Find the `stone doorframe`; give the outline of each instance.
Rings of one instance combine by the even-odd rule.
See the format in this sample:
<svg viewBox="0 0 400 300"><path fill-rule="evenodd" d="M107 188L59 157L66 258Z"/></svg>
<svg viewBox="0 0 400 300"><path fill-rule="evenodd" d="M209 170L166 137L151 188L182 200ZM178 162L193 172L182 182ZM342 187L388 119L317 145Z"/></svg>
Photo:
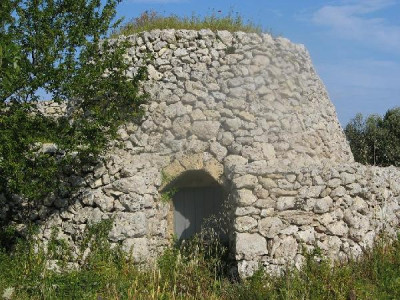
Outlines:
<svg viewBox="0 0 400 300"><path fill-rule="evenodd" d="M196 154L186 155L176 159L162 170L163 181L159 191L160 197L171 189L173 188L186 187L198 187L212 185L220 185L225 193L224 198L227 199L230 193L228 181L224 175L224 166L209 153L207 152ZM174 211L173 202L169 200L169 210L167 218L167 231L169 240L172 241L174 234ZM202 181L196 181L196 175L201 174L199 171L205 175Z"/></svg>

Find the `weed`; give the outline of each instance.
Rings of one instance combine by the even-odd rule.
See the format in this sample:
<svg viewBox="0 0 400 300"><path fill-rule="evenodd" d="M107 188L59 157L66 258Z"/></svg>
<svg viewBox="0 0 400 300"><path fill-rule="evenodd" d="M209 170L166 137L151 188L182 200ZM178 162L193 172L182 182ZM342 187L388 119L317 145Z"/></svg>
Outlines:
<svg viewBox="0 0 400 300"><path fill-rule="evenodd" d="M210 29L214 31L219 30L227 30L233 32L237 31L262 33L261 27L249 21L245 22L239 14L235 14L231 11L226 15L219 15L214 12L207 16L201 17L194 14L190 17L181 17L176 15L164 16L154 11L144 11L141 15L122 26L111 35L114 37L121 35L129 35L145 31L150 31L156 29L187 29L191 30Z"/></svg>
<svg viewBox="0 0 400 300"><path fill-rule="evenodd" d="M165 191L161 193L161 201L164 203L168 203L172 201L174 195L178 192L178 188L174 187L172 188L170 188Z"/></svg>
<svg viewBox="0 0 400 300"><path fill-rule="evenodd" d="M48 246L49 251L45 251L31 235L23 239L19 237L11 252L2 247L0 251L0 295L10 299L344 299L400 299L400 238L391 243L384 239L378 240L375 247L358 259L341 264L333 264L322 257L318 251L306 254L303 268L299 270L289 268L280 276L269 275L261 268L250 278L240 281L231 281L227 275L229 266L227 249L208 233L201 233L192 239L167 248L152 268L140 268L118 247L111 248L107 236L112 224L110 219L89 227L81 244L82 249L90 248L90 252L78 269L65 269L60 272L48 270L46 260L57 258L66 264L70 257L63 255L54 256L54 252L68 253L67 243L52 240Z"/></svg>

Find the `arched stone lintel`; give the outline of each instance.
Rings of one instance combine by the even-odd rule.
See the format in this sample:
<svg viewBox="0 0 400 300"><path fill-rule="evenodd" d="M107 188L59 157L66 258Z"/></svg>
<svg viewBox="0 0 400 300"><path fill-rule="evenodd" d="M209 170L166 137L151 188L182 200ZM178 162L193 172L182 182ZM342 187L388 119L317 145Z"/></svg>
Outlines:
<svg viewBox="0 0 400 300"><path fill-rule="evenodd" d="M212 178L217 183L224 186L225 185L224 166L218 161L208 152L196 154L183 156L176 159L162 170L162 178L163 176L162 184L160 188L161 191L166 190L171 187L174 186L181 175L193 173L191 172L196 171L202 171Z"/></svg>

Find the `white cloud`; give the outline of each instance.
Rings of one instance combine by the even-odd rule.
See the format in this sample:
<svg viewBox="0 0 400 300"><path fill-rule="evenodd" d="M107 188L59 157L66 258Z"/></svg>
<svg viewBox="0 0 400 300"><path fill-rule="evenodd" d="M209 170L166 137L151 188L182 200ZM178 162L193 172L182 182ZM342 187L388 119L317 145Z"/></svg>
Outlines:
<svg viewBox="0 0 400 300"><path fill-rule="evenodd" d="M335 35L344 38L349 39L371 45L390 52L400 52L400 26L388 24L384 19L370 16L368 14L374 13L396 4L394 0L359 0L357 1L345 1L340 5L328 5L321 8L314 13L312 17L312 21L317 24L329 27Z"/></svg>

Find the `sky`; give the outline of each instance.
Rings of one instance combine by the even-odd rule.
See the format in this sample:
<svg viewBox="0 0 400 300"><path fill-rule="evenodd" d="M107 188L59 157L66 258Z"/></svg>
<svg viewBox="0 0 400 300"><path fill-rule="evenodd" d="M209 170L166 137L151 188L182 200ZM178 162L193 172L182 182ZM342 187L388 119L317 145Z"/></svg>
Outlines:
<svg viewBox="0 0 400 300"><path fill-rule="evenodd" d="M304 44L310 53L315 68L322 79L335 106L340 122L344 126L359 112L365 115L377 113L382 115L389 109L400 105L400 0L340 0L334 1L308 0L174 0L125 0L117 7L117 18L123 17L127 21L138 16L145 10L154 10L164 15L175 14L181 16L190 16L194 13L201 16L220 11L222 15L231 12L240 14L245 21L249 20L275 35L283 36L296 43Z"/></svg>

